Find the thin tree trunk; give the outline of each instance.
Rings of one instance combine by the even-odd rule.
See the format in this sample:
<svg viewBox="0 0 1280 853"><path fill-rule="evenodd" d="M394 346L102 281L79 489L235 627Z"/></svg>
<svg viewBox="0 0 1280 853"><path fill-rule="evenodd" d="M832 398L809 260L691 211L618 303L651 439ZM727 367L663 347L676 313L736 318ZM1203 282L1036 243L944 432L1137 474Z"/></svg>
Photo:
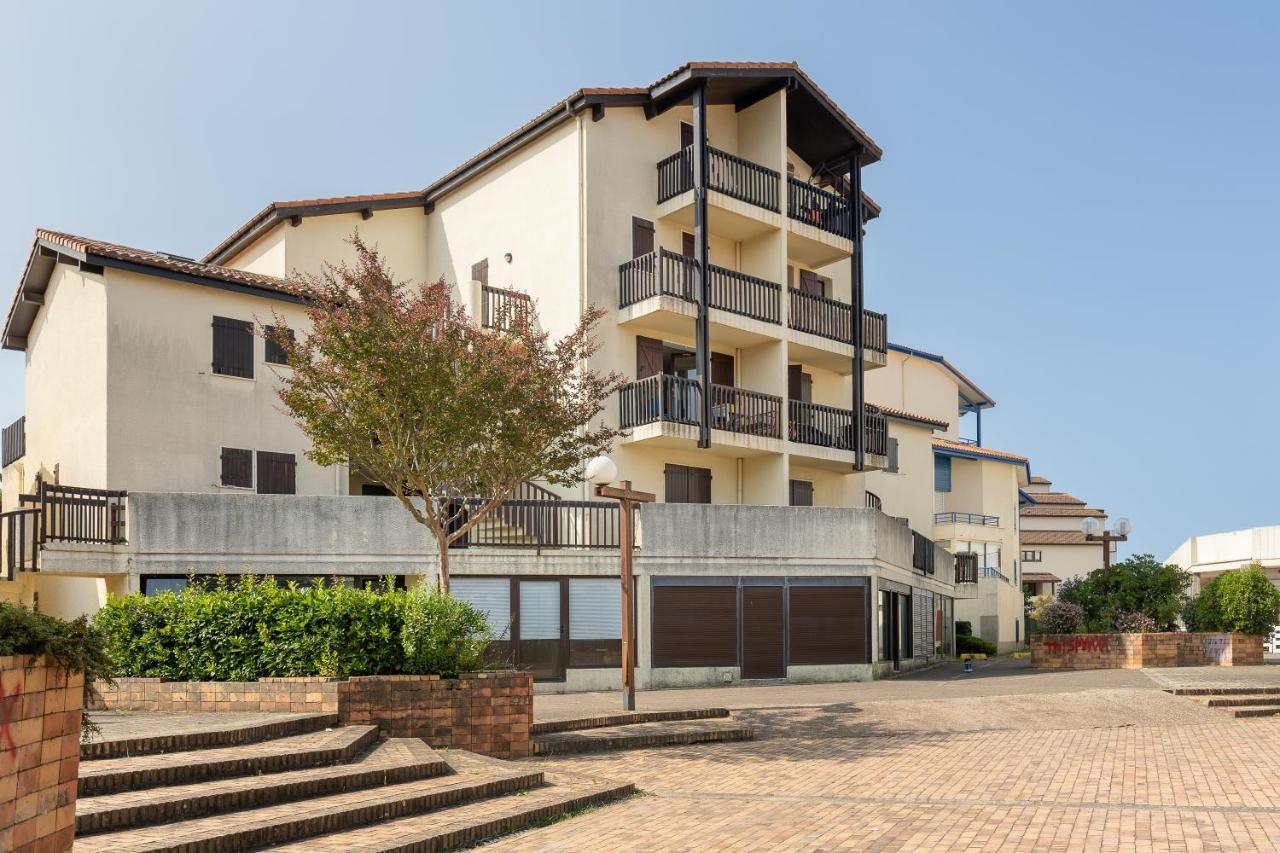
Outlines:
<svg viewBox="0 0 1280 853"><path fill-rule="evenodd" d="M450 589L448 563L449 555L448 535L441 535L436 537L439 555L439 567L438 582L440 590L448 594Z"/></svg>

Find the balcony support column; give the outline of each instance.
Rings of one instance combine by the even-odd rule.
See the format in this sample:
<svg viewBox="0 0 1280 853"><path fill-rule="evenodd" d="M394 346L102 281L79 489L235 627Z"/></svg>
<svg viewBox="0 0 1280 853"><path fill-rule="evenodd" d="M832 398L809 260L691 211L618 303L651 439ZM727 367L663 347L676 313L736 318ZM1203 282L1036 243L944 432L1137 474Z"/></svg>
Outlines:
<svg viewBox="0 0 1280 853"><path fill-rule="evenodd" d="M692 94L693 120L693 179L695 263L697 284L696 361L700 392L698 448L709 448L711 444L711 358L709 334L709 291L710 287L708 227L708 143L706 99L706 84L704 81Z"/></svg>
<svg viewBox="0 0 1280 853"><path fill-rule="evenodd" d="M855 458L854 471L864 471L866 467L866 426L864 373L865 359L863 260L863 230L860 150L849 155L849 197L850 215L852 219L851 288L852 315L851 319L852 343L854 347L852 381L852 398Z"/></svg>

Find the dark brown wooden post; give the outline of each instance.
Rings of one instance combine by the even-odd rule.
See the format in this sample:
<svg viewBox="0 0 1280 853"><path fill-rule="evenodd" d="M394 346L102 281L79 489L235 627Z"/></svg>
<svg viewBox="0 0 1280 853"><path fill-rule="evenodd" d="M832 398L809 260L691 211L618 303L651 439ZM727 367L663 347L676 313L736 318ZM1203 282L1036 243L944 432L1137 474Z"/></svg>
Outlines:
<svg viewBox="0 0 1280 853"><path fill-rule="evenodd" d="M854 431L855 471L865 471L866 455L866 429L864 375L865 368L863 227L860 155L857 150L849 156L849 214L852 220L851 296L852 308L851 327L854 350L852 385Z"/></svg>
<svg viewBox="0 0 1280 853"><path fill-rule="evenodd" d="M706 82L693 91L693 176L695 273L697 277L696 361L701 397L699 403L699 448L709 448L711 441L711 419L712 405L710 387L709 296L708 188L708 143L706 97Z"/></svg>
<svg viewBox="0 0 1280 853"><path fill-rule="evenodd" d="M623 704L625 711L635 711L635 647L634 603L633 599L634 579L633 553L634 549L634 504L652 502L656 500L655 494L632 490L630 480L622 480L617 488L608 486L597 486L596 494L601 497L613 498L619 501L619 530L620 534L622 633L621 651Z"/></svg>

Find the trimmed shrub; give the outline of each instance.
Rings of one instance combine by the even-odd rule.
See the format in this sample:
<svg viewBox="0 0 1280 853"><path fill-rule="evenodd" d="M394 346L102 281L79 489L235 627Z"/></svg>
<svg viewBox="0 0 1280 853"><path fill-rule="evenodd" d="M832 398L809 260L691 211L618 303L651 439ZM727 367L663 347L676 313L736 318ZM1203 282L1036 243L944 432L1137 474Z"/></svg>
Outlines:
<svg viewBox="0 0 1280 853"><path fill-rule="evenodd" d="M1059 600L1045 607L1037 621L1040 631L1047 634L1069 634L1077 632L1085 623L1086 617L1085 610L1079 605L1071 602Z"/></svg>
<svg viewBox="0 0 1280 853"><path fill-rule="evenodd" d="M431 655L418 657L412 668L407 663L404 626L412 595L382 582L358 588L320 583L303 589L293 584L280 586L268 579L245 576L232 583L223 577L213 585L150 596L133 595L111 599L94 617L93 624L103 633L107 653L121 676L158 677L187 681L250 681L267 677L379 675L417 672L447 675L471 668L477 637L452 635L465 613L483 622L484 616L464 602L454 601L453 622L429 624L446 610L439 604L419 616L413 636L433 636Z"/></svg>
<svg viewBox="0 0 1280 853"><path fill-rule="evenodd" d="M1234 632L1258 635L1269 634L1280 619L1280 591L1266 576L1261 566L1255 563L1244 569L1224 572L1205 585L1198 598L1196 613L1199 630Z"/></svg>
<svg viewBox="0 0 1280 853"><path fill-rule="evenodd" d="M67 669L85 673L84 708L88 707L93 696L95 679L110 681L113 676L113 667L102 634L93 627L84 615L68 621L34 611L19 604L0 602L0 658L15 655L40 655L49 657ZM82 734L87 734L95 730L87 714L82 714Z"/></svg>
<svg viewBox="0 0 1280 853"><path fill-rule="evenodd" d="M995 655L997 650L995 645L979 637L970 634L964 635L958 634L956 644L957 654L970 653L977 653L991 655Z"/></svg>
<svg viewBox="0 0 1280 853"><path fill-rule="evenodd" d="M1120 613L1115 620L1115 629L1122 633L1149 633L1154 632L1158 629L1155 620L1145 614L1133 611Z"/></svg>
<svg viewBox="0 0 1280 853"><path fill-rule="evenodd" d="M438 674L444 677L454 677L463 672L474 671L483 668L486 651L493 637L485 615L467 603L452 597L435 586L420 585L409 592L403 612L401 637L404 654L404 672L411 674Z"/></svg>
<svg viewBox="0 0 1280 853"><path fill-rule="evenodd" d="M971 636L973 635L971 622L961 620L963 621L956 621L955 626L957 637Z"/></svg>
<svg viewBox="0 0 1280 853"><path fill-rule="evenodd" d="M1150 554L1140 554L1114 564L1109 569L1096 569L1083 578L1074 578L1060 585L1057 598L1082 606L1086 615L1085 624L1088 631L1098 633L1111 632L1120 614L1130 612L1143 613L1155 621L1158 630L1175 630L1191 575L1176 565L1160 563Z"/></svg>

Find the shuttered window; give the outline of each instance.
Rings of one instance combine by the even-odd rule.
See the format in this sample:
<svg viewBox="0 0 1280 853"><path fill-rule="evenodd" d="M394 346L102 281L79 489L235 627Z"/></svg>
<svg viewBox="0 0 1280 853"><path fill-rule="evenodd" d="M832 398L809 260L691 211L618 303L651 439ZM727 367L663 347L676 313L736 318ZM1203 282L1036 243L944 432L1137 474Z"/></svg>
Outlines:
<svg viewBox="0 0 1280 853"><path fill-rule="evenodd" d="M621 588L618 580L613 578L571 578L569 582L569 667L584 667L617 666L621 664Z"/></svg>
<svg viewBox="0 0 1280 853"><path fill-rule="evenodd" d="M813 495L814 487L811 481L796 480L792 479L789 484L790 492L790 506L798 506L809 507L813 506Z"/></svg>
<svg viewBox="0 0 1280 853"><path fill-rule="evenodd" d="M637 217L632 218L632 257L636 258L653 252L655 247L655 227L653 222Z"/></svg>
<svg viewBox="0 0 1280 853"><path fill-rule="evenodd" d="M212 370L216 374L249 378L253 378L253 339L252 322L214 316L212 324L213 332L213 347Z"/></svg>
<svg viewBox="0 0 1280 853"><path fill-rule="evenodd" d="M296 494L296 460L294 454L265 451L257 451L257 493L262 494L276 494L287 495Z"/></svg>
<svg viewBox="0 0 1280 853"><path fill-rule="evenodd" d="M488 260L487 258L472 265L471 276L472 281L476 281L484 285L488 285L489 281L488 270Z"/></svg>
<svg viewBox="0 0 1280 853"><path fill-rule="evenodd" d="M288 363L284 349L277 342L278 329L272 326L267 326L264 330L265 345L264 354L265 363L284 365ZM295 341L295 332L291 329L280 330L290 342Z"/></svg>
<svg viewBox="0 0 1280 853"><path fill-rule="evenodd" d="M655 586L653 590L653 667L736 666L738 662L737 588L733 586Z"/></svg>
<svg viewBox="0 0 1280 853"><path fill-rule="evenodd" d="M253 487L253 453L249 449L223 448L221 450L221 485L226 486L249 488Z"/></svg>
<svg viewBox="0 0 1280 853"><path fill-rule="evenodd" d="M934 598L931 592L917 589L913 589L911 598L913 606L912 622L913 636L913 657L931 658L934 653Z"/></svg>
<svg viewBox="0 0 1280 853"><path fill-rule="evenodd" d="M897 438L889 437L887 440L887 472L892 473L899 473L899 444Z"/></svg>
<svg viewBox="0 0 1280 853"><path fill-rule="evenodd" d="M508 578L452 578L450 585L450 593L454 598L467 602L484 614L494 637L503 640L508 640L511 620L511 610L510 603L511 583Z"/></svg>
<svg viewBox="0 0 1280 853"><path fill-rule="evenodd" d="M667 464L665 468L665 503L711 503L711 473L710 469L672 464Z"/></svg>
<svg viewBox="0 0 1280 853"><path fill-rule="evenodd" d="M789 588L789 663L796 665L848 664L869 662L866 640L866 591L864 587L842 586L797 586Z"/></svg>
<svg viewBox="0 0 1280 853"><path fill-rule="evenodd" d="M935 491L940 492L950 492L952 489L952 476L951 457L935 455Z"/></svg>

